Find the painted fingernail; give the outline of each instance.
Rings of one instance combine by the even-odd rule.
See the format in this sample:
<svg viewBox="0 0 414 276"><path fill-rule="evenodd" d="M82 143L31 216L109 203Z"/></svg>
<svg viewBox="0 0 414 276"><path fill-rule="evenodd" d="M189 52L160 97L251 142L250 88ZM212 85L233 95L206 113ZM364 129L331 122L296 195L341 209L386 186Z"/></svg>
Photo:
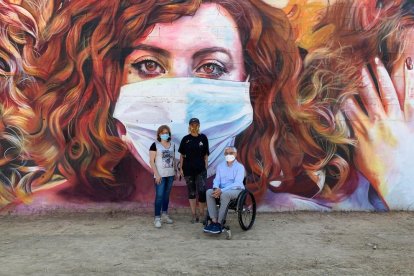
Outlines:
<svg viewBox="0 0 414 276"><path fill-rule="evenodd" d="M413 63L411 57L408 57L405 62L406 64L407 69L409 70L413 70L413 66L414 68Z"/></svg>
<svg viewBox="0 0 414 276"><path fill-rule="evenodd" d="M384 4L383 0L377 0L376 7L378 9L382 9L384 5Z"/></svg>

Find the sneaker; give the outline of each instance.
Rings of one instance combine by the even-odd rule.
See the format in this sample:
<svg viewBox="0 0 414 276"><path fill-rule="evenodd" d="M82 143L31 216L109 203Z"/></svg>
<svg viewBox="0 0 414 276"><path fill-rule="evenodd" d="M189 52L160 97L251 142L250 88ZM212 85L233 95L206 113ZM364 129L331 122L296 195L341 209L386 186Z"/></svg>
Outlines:
<svg viewBox="0 0 414 276"><path fill-rule="evenodd" d="M162 224L161 222L161 218L155 218L154 222L154 226L157 228L161 228Z"/></svg>
<svg viewBox="0 0 414 276"><path fill-rule="evenodd" d="M216 234L220 234L222 231L221 225L218 223L212 223L208 225L202 230L206 233Z"/></svg>
<svg viewBox="0 0 414 276"><path fill-rule="evenodd" d="M168 224L172 224L174 221L170 218L168 214L162 214L161 219L162 217L162 222L164 222Z"/></svg>
<svg viewBox="0 0 414 276"><path fill-rule="evenodd" d="M212 229L213 223L211 223L207 225L203 228L203 230L206 234L207 233L211 233Z"/></svg>
<svg viewBox="0 0 414 276"><path fill-rule="evenodd" d="M210 233L215 234L219 234L223 231L222 230L221 224L217 223L214 223L211 229Z"/></svg>

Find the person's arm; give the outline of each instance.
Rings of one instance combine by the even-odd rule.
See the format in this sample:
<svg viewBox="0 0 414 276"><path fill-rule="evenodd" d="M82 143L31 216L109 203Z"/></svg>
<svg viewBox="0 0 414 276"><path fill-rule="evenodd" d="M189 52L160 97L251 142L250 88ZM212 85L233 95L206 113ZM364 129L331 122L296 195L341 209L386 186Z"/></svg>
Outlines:
<svg viewBox="0 0 414 276"><path fill-rule="evenodd" d="M220 164L217 168L216 175L213 181L213 190L212 196L215 198L219 198L222 192L222 191L220 187L221 181L221 173Z"/></svg>
<svg viewBox="0 0 414 276"><path fill-rule="evenodd" d="M184 145L184 138L183 138L180 143L178 151L180 154L180 160L178 166L179 164L178 171L179 169L179 174L183 177L184 177L183 168L183 164L185 152Z"/></svg>
<svg viewBox="0 0 414 276"><path fill-rule="evenodd" d="M215 177L213 181L213 189L221 188L220 187L220 182L221 178L220 167L218 167L216 173Z"/></svg>
<svg viewBox="0 0 414 276"><path fill-rule="evenodd" d="M205 139L206 151L204 158L206 171L208 168L208 157L210 153L209 150L209 144L207 136L204 135Z"/></svg>
<svg viewBox="0 0 414 276"><path fill-rule="evenodd" d="M208 168L208 155L205 155L204 157L205 167L207 171Z"/></svg>
<svg viewBox="0 0 414 276"><path fill-rule="evenodd" d="M183 161L184 159L183 154L180 154L179 170L180 175L183 177L184 177L183 168Z"/></svg>
<svg viewBox="0 0 414 276"><path fill-rule="evenodd" d="M176 156L176 144L172 142L171 141L171 145L173 146L173 166L175 174L174 176L174 180L176 180L176 178L180 176L180 173L178 165L179 165L179 160L178 162L175 156Z"/></svg>
<svg viewBox="0 0 414 276"><path fill-rule="evenodd" d="M155 181L158 185L159 184L161 180L161 176L160 176L155 164L156 153L156 149L154 152L153 148L152 146L149 152L150 161L150 165L153 171L155 177Z"/></svg>
<svg viewBox="0 0 414 276"><path fill-rule="evenodd" d="M246 175L244 166L242 164L238 163L239 167L236 175L234 185L239 188L244 189L244 185L243 181Z"/></svg>

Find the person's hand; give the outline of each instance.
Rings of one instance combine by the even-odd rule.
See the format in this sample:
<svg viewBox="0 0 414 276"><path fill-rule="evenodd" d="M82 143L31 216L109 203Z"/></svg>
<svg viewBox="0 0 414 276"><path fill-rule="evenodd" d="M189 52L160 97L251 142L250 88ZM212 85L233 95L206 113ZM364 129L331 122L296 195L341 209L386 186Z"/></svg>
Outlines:
<svg viewBox="0 0 414 276"><path fill-rule="evenodd" d="M161 182L161 177L158 173L156 176L155 174L155 181L158 186Z"/></svg>
<svg viewBox="0 0 414 276"><path fill-rule="evenodd" d="M220 198L222 192L220 188L217 188L213 191L212 196L215 198Z"/></svg>
<svg viewBox="0 0 414 276"><path fill-rule="evenodd" d="M414 72L410 66L404 64L404 91L397 91L389 74L380 60L377 57L371 65L378 84L379 91L377 91L373 78L365 66L362 70L362 86L359 92L363 106L360 106L354 97L347 99L343 108L348 119L357 142L354 158L355 165L370 182L390 208L400 208L404 206L410 206L414 201L414 185L410 184L414 176L414 171L409 167L414 157L414 148L412 144L414 140Z"/></svg>
<svg viewBox="0 0 414 276"><path fill-rule="evenodd" d="M184 173L182 168L180 168L179 171L180 176L183 177L184 177Z"/></svg>

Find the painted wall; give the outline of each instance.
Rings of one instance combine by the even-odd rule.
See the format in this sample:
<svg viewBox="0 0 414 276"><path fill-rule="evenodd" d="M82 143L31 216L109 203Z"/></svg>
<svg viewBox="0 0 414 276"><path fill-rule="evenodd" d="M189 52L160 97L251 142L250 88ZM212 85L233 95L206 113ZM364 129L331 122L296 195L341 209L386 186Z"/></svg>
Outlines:
<svg viewBox="0 0 414 276"><path fill-rule="evenodd" d="M188 130L188 120L194 116L201 120L201 132L209 137L210 151L208 170L209 186L214 178L217 165L224 160L223 150L228 144L238 147L238 159L247 169L247 186L259 201L259 210L381 210L414 208L413 172L410 168L414 154L414 74L413 66L414 6L411 1L311 1L241 0L227 1L184 1L156 0L112 1L94 0L48 1L44 0L10 1L0 0L0 205L3 210L45 209L59 207L81 209L90 203L112 203L116 206L152 206L154 198L154 183L148 155L159 125L168 124L172 131L172 141L178 145ZM187 206L187 191L184 180L177 176L171 196L172 206Z"/></svg>

